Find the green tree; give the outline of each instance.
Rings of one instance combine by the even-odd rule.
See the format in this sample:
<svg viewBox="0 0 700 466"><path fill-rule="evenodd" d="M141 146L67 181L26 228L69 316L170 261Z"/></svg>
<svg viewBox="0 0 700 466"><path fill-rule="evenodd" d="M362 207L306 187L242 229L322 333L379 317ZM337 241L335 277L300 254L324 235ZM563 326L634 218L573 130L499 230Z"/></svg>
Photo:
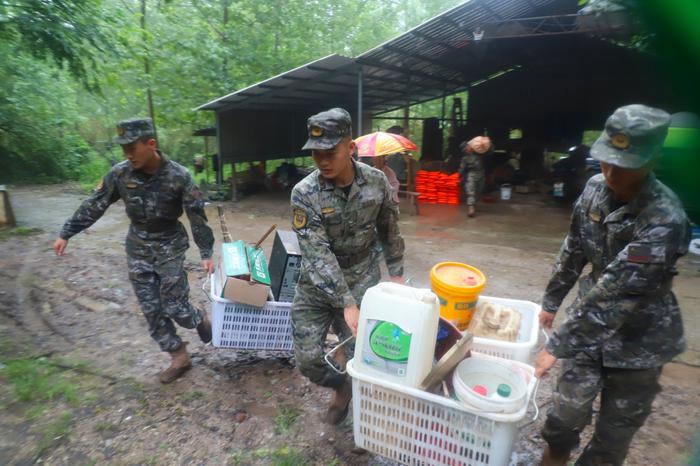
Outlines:
<svg viewBox="0 0 700 466"><path fill-rule="evenodd" d="M94 68L100 56L108 52L110 41L101 25L103 17L100 8L101 0L1 0L0 5L0 41L15 43L15 49L30 53L37 58L51 58L58 67L66 66L72 75L88 87L95 87L96 81L90 77L89 71Z"/></svg>
<svg viewBox="0 0 700 466"><path fill-rule="evenodd" d="M43 178L57 180L96 177L98 154L109 155L105 145L114 135L114 123L123 118L148 115L147 90L150 86L157 119L160 145L175 159L188 163L194 154L202 151L202 140L191 136L193 129L213 124L212 113L192 111L202 103L334 52L353 57L399 34L439 12L458 4L460 0L280 0L264 2L257 0L157 0L146 2L146 31L141 30L141 0L0 0L0 156L4 163L0 181ZM144 73L144 54L148 54L150 73ZM121 157L117 147L113 154Z"/></svg>

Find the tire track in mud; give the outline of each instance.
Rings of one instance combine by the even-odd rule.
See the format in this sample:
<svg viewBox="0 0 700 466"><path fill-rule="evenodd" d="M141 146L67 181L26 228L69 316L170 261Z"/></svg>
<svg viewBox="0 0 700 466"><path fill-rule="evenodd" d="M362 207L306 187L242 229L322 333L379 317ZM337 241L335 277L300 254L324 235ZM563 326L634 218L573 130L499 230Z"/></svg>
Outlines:
<svg viewBox="0 0 700 466"><path fill-rule="evenodd" d="M54 324L49 317L52 312L51 302L45 297L41 296L41 292L36 286L37 269L34 265L38 254L36 248L25 248L25 254L15 278L15 304L18 312L13 319L22 326L24 330L32 334L37 338L33 341L40 346L55 344L60 347L66 343L71 345L76 344L74 340ZM49 337L45 334L59 337L59 339Z"/></svg>

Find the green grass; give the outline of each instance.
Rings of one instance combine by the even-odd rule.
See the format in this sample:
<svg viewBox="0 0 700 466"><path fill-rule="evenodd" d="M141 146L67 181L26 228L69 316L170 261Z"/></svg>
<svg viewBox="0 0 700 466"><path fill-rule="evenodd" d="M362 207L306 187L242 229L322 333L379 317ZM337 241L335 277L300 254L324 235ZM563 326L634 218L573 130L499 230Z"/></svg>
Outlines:
<svg viewBox="0 0 700 466"><path fill-rule="evenodd" d="M279 406L278 412L274 418L274 430L276 434L283 434L288 432L295 423L300 415L300 411L296 407L283 406Z"/></svg>
<svg viewBox="0 0 700 466"><path fill-rule="evenodd" d="M0 372L0 377L4 378L13 388L16 399L23 402L38 402L62 399L71 404L76 404L78 400L78 385L64 372L49 364L45 358L19 358L6 361L5 366Z"/></svg>
<svg viewBox="0 0 700 466"><path fill-rule="evenodd" d="M271 464L275 466L300 466L308 464L308 461L299 450L287 446L283 446L274 450L268 449L260 449L255 451L254 454L255 458L265 461L267 464Z"/></svg>
<svg viewBox="0 0 700 466"><path fill-rule="evenodd" d="M182 397L182 400L187 403L200 399L204 398L205 394L205 393L199 390L194 390L190 392L189 392Z"/></svg>
<svg viewBox="0 0 700 466"><path fill-rule="evenodd" d="M119 430L119 426L113 423L105 421L100 421L95 425L94 430L98 432L108 432L113 431L111 432L117 431Z"/></svg>
<svg viewBox="0 0 700 466"><path fill-rule="evenodd" d="M39 454L56 445L67 437L70 433L73 420L73 416L71 412L63 412L58 418L50 421L41 431L38 446Z"/></svg>
<svg viewBox="0 0 700 466"><path fill-rule="evenodd" d="M43 230L37 228L33 228L21 226L19 227L0 229L0 241L15 237L24 237L29 236L43 232Z"/></svg>
<svg viewBox="0 0 700 466"><path fill-rule="evenodd" d="M237 451L230 454L226 465L235 466L240 466L252 464L263 464L277 466L301 466L311 464L309 460L297 449L286 445L275 449L269 448L262 448L252 451ZM330 464L334 466L341 464L339 462Z"/></svg>
<svg viewBox="0 0 700 466"><path fill-rule="evenodd" d="M90 375L81 373L90 367L87 363L67 358L50 359L45 357L24 357L6 358L0 355L0 383L7 387L13 403L20 403L19 407L24 409L24 418L31 426L31 433L36 436L36 460L68 438L76 421L75 407L93 405L99 398L91 390L95 388L95 382ZM97 424L95 431L117 430L117 426L104 422Z"/></svg>
<svg viewBox="0 0 700 466"><path fill-rule="evenodd" d="M46 411L48 407L45 403L40 403L35 405L30 406L24 413L25 418L30 421L35 421L39 419L43 416Z"/></svg>
<svg viewBox="0 0 700 466"><path fill-rule="evenodd" d="M143 464L150 465L154 465L158 464L159 456L153 455L150 456L143 459Z"/></svg>

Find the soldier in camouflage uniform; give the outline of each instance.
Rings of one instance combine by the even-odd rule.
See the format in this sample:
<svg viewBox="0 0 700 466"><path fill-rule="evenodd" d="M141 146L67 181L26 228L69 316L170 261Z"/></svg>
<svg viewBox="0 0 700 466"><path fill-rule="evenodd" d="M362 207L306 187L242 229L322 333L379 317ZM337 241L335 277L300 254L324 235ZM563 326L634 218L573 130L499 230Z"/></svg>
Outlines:
<svg viewBox="0 0 700 466"><path fill-rule="evenodd" d="M483 157L493 152L493 145L488 137L478 136L467 142L460 143L460 149L464 154L460 164L459 171L465 179L465 191L467 203L468 217L474 217L475 213L475 206L481 195L484 188L485 180L485 173L483 165Z"/></svg>
<svg viewBox="0 0 700 466"><path fill-rule="evenodd" d="M398 206L393 200L389 184L383 172L351 159L356 146L351 137L351 116L343 109L336 108L310 117L308 123L309 138L303 149L310 149L318 169L297 184L291 193L292 223L299 240L302 257L301 271L291 313L296 357L300 371L316 384L334 389L334 396L325 418L328 423L337 424L346 416L351 395L350 381L327 366L322 358L324 342L330 325L342 339L356 334L359 317L359 306L366 290L380 281L380 259L383 251L391 280L402 284L404 243L398 228ZM339 352L339 365L343 366L349 355Z"/></svg>
<svg viewBox="0 0 700 466"><path fill-rule="evenodd" d="M675 194L657 180L651 172L655 158L659 155L671 119L665 111L640 105L629 105L618 109L607 121L604 132L592 147L591 155L600 161L603 173L592 178L575 204L570 229L562 247L544 297L540 320L543 326L551 328L555 313L587 263L593 266L590 274L579 279L579 295L567 312L567 319L555 332L536 362L536 375L543 376L560 357L564 360L553 402L542 433L548 444L542 461L542 465L566 465L572 448L578 444L580 431L590 422L594 398L601 392L601 405L594 436L577 461L576 465L622 465L632 438L650 412L653 399L660 390L658 381L663 365L685 349L680 309L671 290L676 260L688 251L690 227L682 206Z"/></svg>
<svg viewBox="0 0 700 466"><path fill-rule="evenodd" d="M184 209L190 221L194 241L199 248L203 266L208 273L213 272L212 251L214 240L212 232L208 225L201 193L186 168L171 160L157 148L153 126L150 119L136 118L120 122L117 128L119 136L116 142L121 144L127 160L115 165L106 175L95 191L64 225L54 246L57 255L63 255L69 239L94 224L115 201L122 199L131 222L126 240L126 248L129 277L149 326L150 333L162 350L168 352L172 359L170 367L160 374L161 383L170 383L190 368L191 364L185 345L177 335L173 321L185 328L196 328L204 343L211 341L211 326L207 315L190 304L187 276L183 266L189 243L185 228L178 220Z"/></svg>

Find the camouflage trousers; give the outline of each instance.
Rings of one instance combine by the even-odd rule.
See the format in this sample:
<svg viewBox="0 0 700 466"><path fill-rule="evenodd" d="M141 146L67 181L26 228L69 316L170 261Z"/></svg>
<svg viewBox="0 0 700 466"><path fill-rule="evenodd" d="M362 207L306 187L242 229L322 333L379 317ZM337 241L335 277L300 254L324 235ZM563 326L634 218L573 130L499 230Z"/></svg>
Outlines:
<svg viewBox="0 0 700 466"><path fill-rule="evenodd" d="M465 190L467 205L470 206L474 206L481 196L485 183L485 175L483 171L478 171L470 170L467 174L465 184Z"/></svg>
<svg viewBox="0 0 700 466"><path fill-rule="evenodd" d="M595 360L585 355L581 355L574 359L563 360L562 372L558 381L557 389L553 396L553 405L548 414L542 433L543 438L548 442L553 453L565 454L578 446L580 432L591 422L593 401L601 393L601 403L593 437L575 464L579 466L622 466L631 441L635 433L644 423L651 410L652 402L661 389L658 381L662 367L640 370L603 367L600 360Z"/></svg>
<svg viewBox="0 0 700 466"><path fill-rule="evenodd" d="M317 298L318 293L298 286L296 292L295 298L291 313L296 362L300 372L317 385L334 388L343 384L347 376L339 374L331 369L324 360L324 345L329 328L338 336L340 343L353 334L344 320L344 309L325 305ZM367 273L356 273L356 271L345 271L345 278L356 302L359 307L366 290L380 282L380 272L378 260L374 259ZM343 346L346 352L348 360L353 357L354 347L354 339Z"/></svg>
<svg viewBox="0 0 700 466"><path fill-rule="evenodd" d="M173 321L182 327L190 329L197 327L202 321L202 313L189 302L189 286L186 273L184 269L185 249L179 248L175 251L169 248L172 244L162 244L158 242L151 242L144 244L140 241L127 238L127 260L130 280L144 316L148 323L150 335L159 345L162 351L171 352L176 350L183 344L176 331Z"/></svg>

